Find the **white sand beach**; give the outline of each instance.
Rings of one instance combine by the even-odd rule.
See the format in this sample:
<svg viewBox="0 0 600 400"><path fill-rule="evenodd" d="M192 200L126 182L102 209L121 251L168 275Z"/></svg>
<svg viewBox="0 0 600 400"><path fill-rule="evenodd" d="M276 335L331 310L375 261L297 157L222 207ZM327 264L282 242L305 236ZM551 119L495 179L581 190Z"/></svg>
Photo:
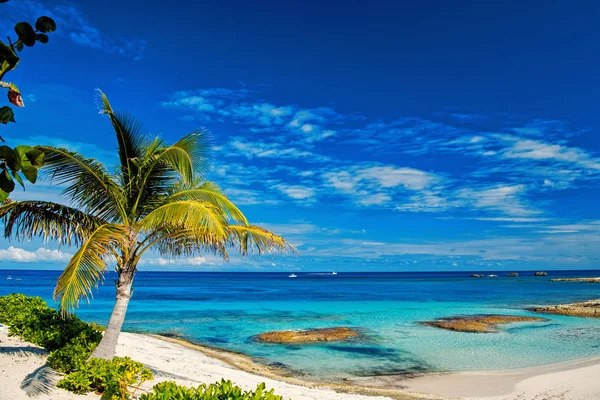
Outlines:
<svg viewBox="0 0 600 400"><path fill-rule="evenodd" d="M400 382L407 387L405 393L394 390L372 390L341 385L333 387L320 384L311 384L292 378L280 378L267 368L254 364L246 357L146 335L122 333L117 350L118 356L129 356L147 365L155 371L156 379L144 385L142 389L147 390L158 381L174 380L183 385L196 386L201 383L210 383L225 378L246 389L254 388L259 382L266 382L268 388L274 388L277 393L292 400L372 400L424 398L428 399L455 398L491 400L595 400L600 398L600 358L518 370L483 373L469 373L438 375L429 375ZM60 377L43 366L46 355L45 350L7 335L7 327L0 327L0 400L19 400L23 399L54 400L100 398L94 394L89 394L84 397L55 388L52 384ZM382 395L364 395L357 392L376 394Z"/></svg>

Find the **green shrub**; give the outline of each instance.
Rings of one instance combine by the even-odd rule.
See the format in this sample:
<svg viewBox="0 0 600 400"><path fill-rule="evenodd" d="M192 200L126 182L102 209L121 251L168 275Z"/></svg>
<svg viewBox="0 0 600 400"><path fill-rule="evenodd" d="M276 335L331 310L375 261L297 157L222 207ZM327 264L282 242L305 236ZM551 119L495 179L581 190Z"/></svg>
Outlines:
<svg viewBox="0 0 600 400"><path fill-rule="evenodd" d="M122 358L115 357L112 361L100 359L92 359L79 367L79 369L69 374L58 383L58 387L80 394L93 391L103 393L103 399L118 400L122 400L131 399L141 384L145 381L153 379L153 375L151 371L142 364L132 360L128 357Z"/></svg>
<svg viewBox="0 0 600 400"><path fill-rule="evenodd" d="M0 297L0 323L9 325L9 334L43 347L50 351L60 349L75 339L85 344L96 345L101 339L101 333L85 322L74 316L66 317L61 316L55 309L51 308L39 297L29 297L22 294L13 294Z"/></svg>
<svg viewBox="0 0 600 400"><path fill-rule="evenodd" d="M273 393L273 390L266 391L264 383L259 384L255 391L244 391L240 387L236 386L230 381L226 381L222 379L221 381L210 385L203 384L196 388L189 388L178 385L174 382L169 381L159 383L153 387L152 393L142 394L138 400L282 400L283 398Z"/></svg>
<svg viewBox="0 0 600 400"><path fill-rule="evenodd" d="M51 352L48 362L50 366L64 373L68 373L77 369L85 362L102 338L102 334L93 326L74 316L64 317L54 309L49 307L40 297L31 297L20 294L13 294L0 297L0 323L9 325L9 334L43 347Z"/></svg>
<svg viewBox="0 0 600 400"><path fill-rule="evenodd" d="M61 348L51 352L47 360L50 367L64 373L69 373L78 369L84 365L96 346L96 343L90 344L87 343L78 336L78 337L71 341Z"/></svg>
<svg viewBox="0 0 600 400"><path fill-rule="evenodd" d="M67 374L58 384L58 386L76 393L83 393L94 391L104 393L103 399L114 400L123 400L131 398L141 383L153 378L153 373L142 364L127 358L115 358L111 361L99 359L87 360L102 338L101 327L96 324L89 324L74 316L65 317L49 306L40 297L30 297L19 293L0 297L0 323L9 325L9 334L43 347L49 351L48 364L53 368Z"/></svg>

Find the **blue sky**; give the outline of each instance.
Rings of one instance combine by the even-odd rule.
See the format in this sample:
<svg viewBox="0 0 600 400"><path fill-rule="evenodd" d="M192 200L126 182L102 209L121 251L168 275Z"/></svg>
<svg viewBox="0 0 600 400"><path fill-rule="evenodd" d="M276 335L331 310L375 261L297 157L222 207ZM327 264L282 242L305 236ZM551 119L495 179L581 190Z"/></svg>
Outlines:
<svg viewBox="0 0 600 400"><path fill-rule="evenodd" d="M174 262L150 253L141 267L213 270L446 270L598 268L600 257L600 212L598 208L600 161L598 105L600 101L598 7L594 2L499 2L453 1L391 2L387 1L327 2L224 1L180 2L173 8L162 2L149 2L142 8L122 2L46 2L13 0L1 6L0 28L9 35L15 22L46 14L56 18L59 28L47 45L23 50L20 68L5 77L20 86L27 106L16 113L17 123L1 129L10 144L49 144L67 147L110 164L116 163L115 144L110 125L97 111L95 89L102 88L116 108L132 111L151 133L172 140L203 126L214 134L215 161L209 178L219 183L252 221L284 235L301 250L298 256L235 259L226 264L210 256ZM36 241L28 243L1 240L1 268L61 268L74 250ZM38 184L12 197L60 200L59 188Z"/></svg>

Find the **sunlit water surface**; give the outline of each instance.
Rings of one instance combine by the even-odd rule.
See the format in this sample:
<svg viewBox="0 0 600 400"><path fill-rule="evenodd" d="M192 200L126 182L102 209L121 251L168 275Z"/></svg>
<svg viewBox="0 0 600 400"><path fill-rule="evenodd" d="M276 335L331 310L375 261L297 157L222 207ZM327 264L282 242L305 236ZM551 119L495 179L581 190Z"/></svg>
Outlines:
<svg viewBox="0 0 600 400"><path fill-rule="evenodd" d="M320 378L335 378L421 371L489 370L522 367L600 355L600 320L549 315L547 322L506 325L498 334L479 334L452 332L421 325L417 322L449 316L488 313L534 315L524 310L527 306L587 300L600 297L600 284L550 282L549 278L564 276L600 276L600 271L551 272L549 277L534 277L532 272L522 272L520 278L509 278L498 272L496 278L473 279L466 272L440 273L342 273L336 274L297 273L295 280L282 273L259 273L141 272L137 275L134 294L124 326L126 331L176 334L191 341L245 353L266 364L283 365L297 372ZM363 338L354 342L301 345L262 344L253 339L259 333L276 330L333 327L338 326L354 327L364 334ZM50 302L58 271L34 271L0 270L0 295L17 292L40 296ZM114 296L113 275L107 275L106 284L97 291L92 302L81 306L77 315L86 320L106 324L112 309Z"/></svg>

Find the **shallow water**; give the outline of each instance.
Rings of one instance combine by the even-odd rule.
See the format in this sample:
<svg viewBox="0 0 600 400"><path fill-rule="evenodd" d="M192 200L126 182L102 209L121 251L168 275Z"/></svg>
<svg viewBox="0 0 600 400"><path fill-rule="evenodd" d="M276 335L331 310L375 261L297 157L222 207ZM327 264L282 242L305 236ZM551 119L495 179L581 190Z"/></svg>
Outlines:
<svg viewBox="0 0 600 400"><path fill-rule="evenodd" d="M135 290L124 327L127 331L175 334L192 341L246 353L266 364L281 363L295 371L319 378L333 378L424 371L488 370L530 366L568 360L600 354L600 320L561 316L542 315L548 322L506 325L493 335L452 332L421 325L416 322L449 316L488 313L534 315L522 309L531 305L562 303L600 298L600 284L549 282L551 277L600 276L600 271L551 271L549 277L534 277L532 272L521 272L520 278L509 278L497 271L498 278L471 279L468 272L438 273L341 273L337 275L300 273L295 280L282 273L262 273L140 272L136 278ZM349 343L298 345L261 344L252 339L256 334L274 330L318 328L336 326L356 327L364 334L363 338ZM40 296L50 302L58 271L0 271L0 295L17 292ZM98 290L92 303L81 305L77 315L86 320L107 324L114 296L113 274L106 277L106 285Z"/></svg>

